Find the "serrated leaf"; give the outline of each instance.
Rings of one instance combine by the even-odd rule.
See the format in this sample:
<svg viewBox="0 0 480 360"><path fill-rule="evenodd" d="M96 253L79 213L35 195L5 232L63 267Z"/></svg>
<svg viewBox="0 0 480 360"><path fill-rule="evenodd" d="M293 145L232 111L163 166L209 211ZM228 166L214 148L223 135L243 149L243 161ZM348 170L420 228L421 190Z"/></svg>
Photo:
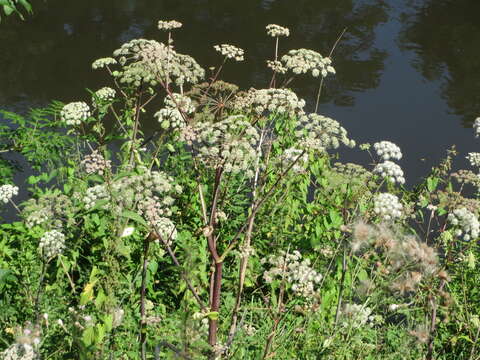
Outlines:
<svg viewBox="0 0 480 360"><path fill-rule="evenodd" d="M148 225L146 221L137 213L129 210L126 210L122 212L121 216L129 219L148 227Z"/></svg>

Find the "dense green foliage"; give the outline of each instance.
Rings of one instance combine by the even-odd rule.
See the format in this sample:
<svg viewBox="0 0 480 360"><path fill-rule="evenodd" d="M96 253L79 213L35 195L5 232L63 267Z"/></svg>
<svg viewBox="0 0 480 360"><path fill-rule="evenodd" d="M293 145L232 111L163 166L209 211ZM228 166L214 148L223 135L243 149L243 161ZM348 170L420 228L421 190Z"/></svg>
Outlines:
<svg viewBox="0 0 480 360"><path fill-rule="evenodd" d="M403 187L403 173L384 174L396 165L385 160L401 157L391 144L388 156L365 143L361 147L374 163L371 170L355 164L336 163L336 155L328 152L342 145L354 145L338 122L320 115L303 113L304 102L282 86L306 71L321 79L335 72L328 57L301 49L285 57L275 56L269 89L240 91L237 86L217 80L223 66L242 57L242 49L232 48L223 54L223 62L203 84L204 70L192 59L159 42L133 39L114 52L115 57L95 60L93 69L104 68L110 73L116 90L107 87L92 93L92 108L82 102L52 105L49 109L34 110L26 117L2 111L0 172L5 183L12 184L18 163L33 173L25 184L17 184L27 200L17 205L15 196L0 191L7 212L19 211L17 220L0 224L0 336L6 359L26 359L5 354L24 351L44 359L221 359L477 359L480 306L478 263L478 176L468 170L452 174L451 163L456 151L450 150L442 163L411 191ZM158 118L158 132L143 134L142 121ZM168 30L167 44L173 44L170 31L179 24L165 23L159 27ZM160 96L166 104L158 113L150 108ZM107 119L116 124L107 129Z"/></svg>

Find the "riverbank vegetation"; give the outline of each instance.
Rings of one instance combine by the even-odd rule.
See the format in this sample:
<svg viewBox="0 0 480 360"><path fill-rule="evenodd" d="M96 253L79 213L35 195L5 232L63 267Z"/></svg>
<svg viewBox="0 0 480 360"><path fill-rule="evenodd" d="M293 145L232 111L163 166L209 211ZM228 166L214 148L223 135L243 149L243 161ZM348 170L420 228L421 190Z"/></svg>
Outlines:
<svg viewBox="0 0 480 360"><path fill-rule="evenodd" d="M435 359L478 359L480 280L477 269L480 204L478 200L480 153L467 154L473 168L452 172L455 149L447 150L444 160L412 189L404 188L406 174L396 162L403 157L400 147L381 138L377 143L357 145L339 121L317 114L319 98L328 78L335 82L334 49L326 56L310 49L296 49L281 53L279 44L290 30L277 25L267 25L267 35L272 37L272 58L265 62L273 75L264 89L243 89L221 80L222 68L245 60L245 51L231 44L218 44L219 66L205 70L196 60L175 50L174 34L183 25L176 21L159 21L164 41L134 39L124 44L109 57L94 60L91 71L107 71L112 83L88 93L89 101L56 102L46 109L34 109L28 117L2 111L0 169L3 181L0 191L4 214L16 212L16 219L0 224L0 345L4 359ZM310 76L318 85L315 104L307 104L289 88L296 78ZM366 167L337 159L336 148L360 146L372 164ZM19 163L32 173L25 183L14 182ZM143 124L150 119L158 123L156 132L144 132ZM474 130L480 133L480 119Z"/></svg>

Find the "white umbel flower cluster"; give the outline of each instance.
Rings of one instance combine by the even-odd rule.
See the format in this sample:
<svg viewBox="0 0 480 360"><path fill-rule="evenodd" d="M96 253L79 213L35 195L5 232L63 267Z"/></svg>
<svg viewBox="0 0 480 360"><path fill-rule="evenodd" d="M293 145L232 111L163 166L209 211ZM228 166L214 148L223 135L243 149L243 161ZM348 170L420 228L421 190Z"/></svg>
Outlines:
<svg viewBox="0 0 480 360"><path fill-rule="evenodd" d="M107 191L106 187L103 185L95 185L95 186L88 188L83 199L83 201L85 204L85 208L88 210L92 209L99 200L109 199L109 194Z"/></svg>
<svg viewBox="0 0 480 360"><path fill-rule="evenodd" d="M475 133L475 137L479 137L480 135L480 117L477 117L474 122L473 128L474 128Z"/></svg>
<svg viewBox="0 0 480 360"><path fill-rule="evenodd" d="M374 144L374 150L375 148L377 154L383 161L392 159L396 160L400 160L402 157L402 153L399 147L395 144L389 141L382 141Z"/></svg>
<svg viewBox="0 0 480 360"><path fill-rule="evenodd" d="M87 155L83 159L80 164L84 169L87 174L98 174L104 176L105 172L111 169L111 161L104 158L98 151L99 150L94 150L91 154Z"/></svg>
<svg viewBox="0 0 480 360"><path fill-rule="evenodd" d="M272 37L278 37L283 36L288 37L290 34L290 32L288 28L284 27L274 24L270 24L266 26L267 34Z"/></svg>
<svg viewBox="0 0 480 360"><path fill-rule="evenodd" d="M80 125L83 122L90 117L90 109L88 105L84 102L73 102L64 106L60 113L61 118L67 125L76 126Z"/></svg>
<svg viewBox="0 0 480 360"><path fill-rule="evenodd" d="M472 167L480 167L480 153L472 152L465 157L468 159Z"/></svg>
<svg viewBox="0 0 480 360"><path fill-rule="evenodd" d="M192 102L192 101L189 97L179 94L175 93L171 95L173 96L168 95L164 100L166 107L162 109L155 113L154 117L156 117L162 128L167 129L179 129L183 128L186 124L184 117L186 115L191 114L195 111L195 107Z"/></svg>
<svg viewBox="0 0 480 360"><path fill-rule="evenodd" d="M311 72L312 76L316 77L320 76L325 77L329 74L333 74L337 73L331 64L332 62L329 57L324 57L317 52L307 49L299 49L297 50L291 50L285 55L281 59L285 66L295 74L302 74Z"/></svg>
<svg viewBox="0 0 480 360"><path fill-rule="evenodd" d="M405 180L403 171L400 166L395 163L391 161L387 160L377 165L376 166L373 171L374 173L378 174L384 178L390 178L394 182L400 184L404 184Z"/></svg>
<svg viewBox="0 0 480 360"><path fill-rule="evenodd" d="M299 251L294 250L292 253L288 253L281 251L279 255L272 255L267 258L262 260L262 263L266 263L272 267L264 273L263 277L266 282L270 283L276 280L280 280L284 279L291 288L294 293L308 299L315 295L317 292L316 286L321 282L322 276L310 266L311 264L309 259L302 260L302 256Z"/></svg>
<svg viewBox="0 0 480 360"><path fill-rule="evenodd" d="M277 60L275 61L271 60L267 60L267 67L271 68L273 71L279 73L284 74L286 73L288 69L279 61Z"/></svg>
<svg viewBox="0 0 480 360"><path fill-rule="evenodd" d="M40 240L40 244L39 245L43 252L43 256L48 259L58 255L62 253L65 247L65 235L57 230L52 230L45 233Z"/></svg>
<svg viewBox="0 0 480 360"><path fill-rule="evenodd" d="M158 29L161 30L169 31L175 29L180 28L182 27L182 23L175 20L165 21L160 20L159 22L158 20Z"/></svg>
<svg viewBox="0 0 480 360"><path fill-rule="evenodd" d="M301 116L299 120L299 127L296 133L302 147L318 151L325 151L329 149L336 149L342 144L349 147L355 147L355 141L348 138L346 130L335 120L318 114L312 113L312 114Z"/></svg>
<svg viewBox="0 0 480 360"><path fill-rule="evenodd" d="M177 231L175 225L169 218L161 217L153 224L155 230L162 240L163 241L165 242L170 246L177 236Z"/></svg>
<svg viewBox="0 0 480 360"><path fill-rule="evenodd" d="M341 323L343 327L356 329L361 327L367 325L373 326L375 318L372 314L372 310L368 307L362 305L354 304L345 304L340 313Z"/></svg>
<svg viewBox="0 0 480 360"><path fill-rule="evenodd" d="M291 167L291 171L295 173L299 173L303 172L308 161L308 154L300 149L290 148L285 150L283 154L280 157L280 162L282 169L286 169L292 165L295 161L295 164Z"/></svg>
<svg viewBox="0 0 480 360"><path fill-rule="evenodd" d="M155 86L159 81L164 82L174 81L176 85L182 86L186 83L195 84L199 82L205 76L205 72L192 57L178 53L171 47L153 40L139 39L133 39L123 45L112 54L116 57L119 57L119 61L122 66L121 71L114 71L113 75L123 84L139 86L143 83Z"/></svg>
<svg viewBox="0 0 480 360"><path fill-rule="evenodd" d="M305 105L305 101L303 99L299 99L293 91L286 89L277 89L273 88L265 89L258 89L251 88L247 92L241 93L234 99L234 109L246 111L247 109L251 109L258 115L262 115L266 112L280 114L286 114L290 116L303 115L304 113L303 109Z"/></svg>
<svg viewBox="0 0 480 360"><path fill-rule="evenodd" d="M228 44L222 44L220 45L216 45L215 44L214 49L222 55L229 59L233 59L236 61L243 61L244 59L244 50L235 46Z"/></svg>
<svg viewBox="0 0 480 360"><path fill-rule="evenodd" d="M16 186L8 184L0 186L0 201L6 204L7 203L13 198L11 197L18 195L19 189L17 186Z"/></svg>
<svg viewBox="0 0 480 360"><path fill-rule="evenodd" d="M193 148L201 162L208 166L215 168L222 167L224 172L235 174L241 173L250 179L254 174L253 169L259 154L256 147L259 137L257 129L250 124L241 114L236 116L231 116L226 119L216 123L202 122L184 128L181 134L180 139L193 147Z"/></svg>
<svg viewBox="0 0 480 360"><path fill-rule="evenodd" d="M39 359L39 358L32 345L28 344L19 343L15 343L6 349L0 354L0 358L4 360L35 360Z"/></svg>
<svg viewBox="0 0 480 360"><path fill-rule="evenodd" d="M102 103L106 103L111 102L113 101L116 95L116 91L113 89L109 87L104 87L96 91L92 97L92 103L94 107L96 107Z"/></svg>
<svg viewBox="0 0 480 360"><path fill-rule="evenodd" d="M464 241L469 241L473 239L477 239L480 233L480 224L478 219L475 215L465 208L454 209L453 213L448 214L448 219L451 224L459 227L455 232L455 236L462 237Z"/></svg>
<svg viewBox="0 0 480 360"><path fill-rule="evenodd" d="M104 58L100 58L96 60L92 63L92 69L97 70L97 69L101 69L106 67L109 65L116 65L117 63L117 62L114 58L108 57Z"/></svg>
<svg viewBox="0 0 480 360"><path fill-rule="evenodd" d="M382 219L387 221L396 219L401 217L402 213L403 206L399 201L398 197L392 194L388 193L382 193L375 196L374 201L374 209L375 213L379 215Z"/></svg>

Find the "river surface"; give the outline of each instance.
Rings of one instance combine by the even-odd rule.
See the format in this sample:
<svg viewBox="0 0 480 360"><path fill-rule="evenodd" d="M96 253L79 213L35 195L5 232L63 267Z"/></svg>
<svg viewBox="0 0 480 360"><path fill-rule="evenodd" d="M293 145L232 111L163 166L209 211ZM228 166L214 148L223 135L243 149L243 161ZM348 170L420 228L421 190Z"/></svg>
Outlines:
<svg viewBox="0 0 480 360"><path fill-rule="evenodd" d="M69 102L89 99L86 88L94 90L111 84L107 75L90 70L93 59L108 56L125 41L140 37L164 41L165 34L156 29L158 19L177 19L185 26L174 34L177 51L191 55L206 69L219 65L220 58L213 49L214 44L229 43L246 49L246 62L227 64L221 78L244 87L268 87L270 72L264 61L273 57L274 41L265 34L265 25L272 23L290 27L291 36L280 41L280 54L295 48L310 48L326 56L342 30L348 28L333 55L337 75L328 80L323 92L319 112L340 121L358 143L388 140L395 142L402 148L404 156L400 162L406 174L407 184L416 184L445 154L447 148L455 144L461 155L454 164L457 169L469 166L463 156L469 152L480 151L480 139L474 139L472 124L480 112L480 1L475 0L178 0L36 0L32 0L35 14L22 21L12 16L0 22L0 108L25 113L30 107L43 106L53 99ZM306 99L311 111L314 107L318 80L306 76L290 84L298 95ZM356 162L368 166L370 160L367 153L355 150L341 150L341 160ZM144 128L147 134L158 127L152 116L145 116Z"/></svg>

